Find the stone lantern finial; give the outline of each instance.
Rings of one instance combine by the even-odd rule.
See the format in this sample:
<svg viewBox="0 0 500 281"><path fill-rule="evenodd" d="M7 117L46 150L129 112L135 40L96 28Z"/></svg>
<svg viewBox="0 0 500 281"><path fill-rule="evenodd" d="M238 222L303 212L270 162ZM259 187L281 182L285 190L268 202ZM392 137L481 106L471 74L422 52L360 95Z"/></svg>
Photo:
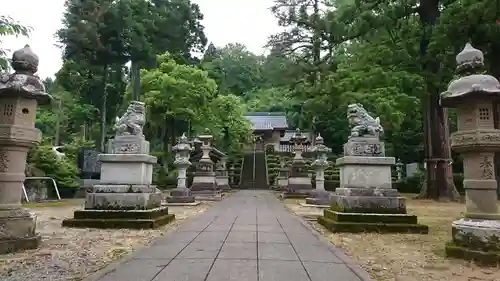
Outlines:
<svg viewBox="0 0 500 281"><path fill-rule="evenodd" d="M183 136L181 136L179 141L181 142L179 143L187 144L188 142L188 140L184 132L182 135Z"/></svg>
<svg viewBox="0 0 500 281"><path fill-rule="evenodd" d="M39 57L33 52L29 45L25 45L25 47L14 52L12 56L12 60L11 65L14 70L16 74L21 74L34 75L38 70L39 61Z"/></svg>
<svg viewBox="0 0 500 281"><path fill-rule="evenodd" d="M323 138L320 134L319 132L318 135L315 140L316 144L322 144L324 143L324 139Z"/></svg>
<svg viewBox="0 0 500 281"><path fill-rule="evenodd" d="M480 67L484 66L484 57L483 52L475 48L469 43L467 43L464 48L456 57L457 71L460 72L464 70L471 70Z"/></svg>

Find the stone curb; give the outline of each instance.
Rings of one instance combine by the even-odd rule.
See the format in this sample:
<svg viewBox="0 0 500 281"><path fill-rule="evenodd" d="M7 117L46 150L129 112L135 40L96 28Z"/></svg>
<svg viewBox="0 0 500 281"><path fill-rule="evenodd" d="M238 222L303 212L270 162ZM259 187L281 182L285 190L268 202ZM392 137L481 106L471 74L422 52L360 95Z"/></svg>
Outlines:
<svg viewBox="0 0 500 281"><path fill-rule="evenodd" d="M371 278L367 272L360 266L358 262L353 261L353 259L347 256L345 252L333 245L333 244L314 228L310 227L306 220L294 213L289 209L285 207L288 212L292 213L295 218L305 227L310 230L315 237L319 240L326 244L330 251L333 253L362 281L376 281ZM86 281L88 280L83 280Z"/></svg>

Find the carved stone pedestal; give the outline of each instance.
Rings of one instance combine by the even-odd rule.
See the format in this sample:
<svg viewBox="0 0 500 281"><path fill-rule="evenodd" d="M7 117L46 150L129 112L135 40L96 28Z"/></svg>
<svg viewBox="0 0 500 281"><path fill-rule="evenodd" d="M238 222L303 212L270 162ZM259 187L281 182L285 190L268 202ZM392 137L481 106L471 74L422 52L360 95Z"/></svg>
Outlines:
<svg viewBox="0 0 500 281"><path fill-rule="evenodd" d="M418 224L416 215L407 215L405 198L399 195L397 190L392 189L391 166L395 164L395 158L384 156L384 144L374 137L368 137L352 137L344 147L344 157L337 159L336 163L340 168L340 186L331 197L331 207L324 211L324 215L318 218L319 223L334 232L386 232L419 233L425 234L429 231L427 226Z"/></svg>
<svg viewBox="0 0 500 281"><path fill-rule="evenodd" d="M168 213L168 207L162 207L162 194L152 183L152 175L153 165L156 161L156 157L149 155L149 144L142 135L142 128L144 117L144 107L142 103L132 102L127 112L116 126L118 134L125 134L116 136L113 143L107 147L113 147L114 154L102 154L98 156L101 163L101 179L100 183L87 190L84 210L75 211L74 218L63 220L62 225L68 227L101 228L130 228L137 229L156 228L168 223L174 219L174 215Z"/></svg>

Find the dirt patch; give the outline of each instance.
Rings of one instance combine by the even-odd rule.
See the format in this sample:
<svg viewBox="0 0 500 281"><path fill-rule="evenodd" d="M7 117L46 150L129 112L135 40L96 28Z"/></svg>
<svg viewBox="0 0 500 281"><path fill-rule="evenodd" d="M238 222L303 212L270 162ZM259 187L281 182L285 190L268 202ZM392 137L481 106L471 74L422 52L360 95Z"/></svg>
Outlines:
<svg viewBox="0 0 500 281"><path fill-rule="evenodd" d="M203 203L197 206L189 207L169 207L169 212L176 215L175 221L161 228L153 230L110 230L65 228L61 227L62 220L66 218L72 218L74 210L81 209L81 199L68 204L59 203L57 206L45 205L28 206L37 216L37 230L42 236L42 242L39 249L6 255L0 255L0 280L5 281L47 280L54 281L66 280L77 281L132 252L149 244L156 238L166 235L176 229L186 218L196 216L204 212L212 203Z"/></svg>
<svg viewBox="0 0 500 281"><path fill-rule="evenodd" d="M464 204L456 203L439 203L428 200L408 200L407 207L409 214L417 214L420 223L430 225L429 235L405 234L357 234L341 233L333 234L314 221L309 221L310 225L325 236L336 246L343 249L346 253L361 264L364 269L368 271L373 278L378 281L442 281L446 280L459 281L500 281L500 268L482 268L466 261L444 258L444 244L451 239L451 222L460 217L465 208ZM308 217L322 214L322 209L303 207L298 204L301 200L286 200L285 203L288 208L298 215Z"/></svg>

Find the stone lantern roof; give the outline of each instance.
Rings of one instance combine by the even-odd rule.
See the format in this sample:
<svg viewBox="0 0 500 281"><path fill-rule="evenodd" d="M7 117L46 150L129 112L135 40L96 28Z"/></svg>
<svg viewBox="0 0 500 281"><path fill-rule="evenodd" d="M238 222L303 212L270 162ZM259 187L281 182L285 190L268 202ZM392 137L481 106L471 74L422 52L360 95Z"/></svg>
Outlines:
<svg viewBox="0 0 500 281"><path fill-rule="evenodd" d="M188 140L184 133L180 138L179 141L179 143L173 147L173 151L179 152L186 151L191 151L192 149L188 142Z"/></svg>
<svg viewBox="0 0 500 281"><path fill-rule="evenodd" d="M464 49L456 56L457 68L458 73L468 72L472 74L463 76L449 83L448 88L445 92L441 93L440 98L441 105L447 107L452 107L458 104L466 102L472 98L476 100L479 99L500 99L500 83L494 76L483 74L478 74L480 68L484 66L484 58L483 54L480 50L476 49L467 43Z"/></svg>
<svg viewBox="0 0 500 281"><path fill-rule="evenodd" d="M15 72L12 74L0 74L0 97L20 97L37 100L38 104L48 104L53 99L49 94L45 92L45 88L43 83L38 76L34 75L38 70L39 60L38 56L33 52L29 45L26 45L25 47L14 52L12 58L11 65Z"/></svg>

